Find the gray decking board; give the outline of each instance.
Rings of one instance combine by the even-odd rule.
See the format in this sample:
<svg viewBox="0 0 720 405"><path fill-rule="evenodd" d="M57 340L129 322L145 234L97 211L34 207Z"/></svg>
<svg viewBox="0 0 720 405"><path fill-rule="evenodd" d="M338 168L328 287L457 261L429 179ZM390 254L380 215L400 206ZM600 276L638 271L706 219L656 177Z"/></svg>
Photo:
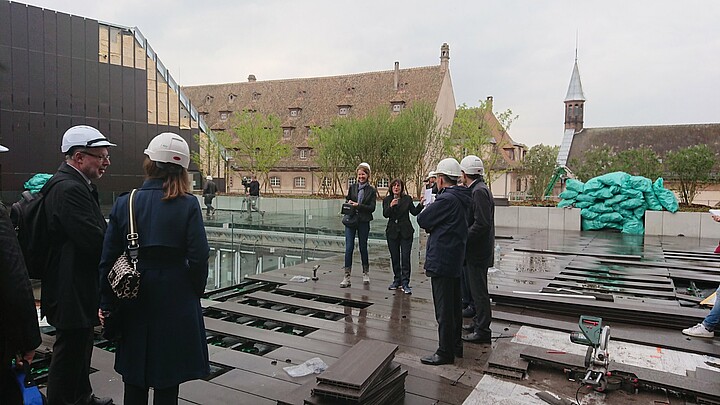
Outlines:
<svg viewBox="0 0 720 405"><path fill-rule="evenodd" d="M407 374L407 370L402 370L400 364L391 362L376 379L362 389L353 389L320 382L313 388L312 393L316 395L341 399L348 399L357 402L364 402L370 397L374 396L382 391L393 387L396 383L401 382L404 390L404 379Z"/></svg>
<svg viewBox="0 0 720 405"><path fill-rule="evenodd" d="M340 306L321 302L291 297L279 294L264 292L255 292L244 296L244 299L251 299L282 304L319 311L337 314L340 315L346 315L349 307Z"/></svg>
<svg viewBox="0 0 720 405"><path fill-rule="evenodd" d="M216 332L230 336L235 336L245 338L259 342L263 342L283 346L287 346L331 356L338 357L349 349L349 345L345 345L340 343L321 342L303 337L286 334L284 333L271 331L205 317L204 319L207 330Z"/></svg>
<svg viewBox="0 0 720 405"><path fill-rule="evenodd" d="M318 382L353 388L360 389L372 383L372 379L384 370L383 369L392 359L395 353L398 349L398 345L381 341L363 340L356 344L323 373L318 378Z"/></svg>
<svg viewBox="0 0 720 405"><path fill-rule="evenodd" d="M624 260L641 260L643 257L639 255L627 255L609 254L579 251L566 251L547 249L536 249L515 247L515 251L533 253L546 255L569 256L579 256L603 258L610 258Z"/></svg>
<svg viewBox="0 0 720 405"><path fill-rule="evenodd" d="M185 400L199 404L206 405L248 404L259 405L275 405L276 401L265 398L202 380L191 380L180 385L179 393L179 397Z"/></svg>
<svg viewBox="0 0 720 405"><path fill-rule="evenodd" d="M236 368L231 370L216 377L209 382L220 385L271 400L277 400L277 398L296 389L300 384Z"/></svg>
<svg viewBox="0 0 720 405"><path fill-rule="evenodd" d="M499 342L492 350L487 362L488 366L490 366L506 370L523 373L527 372L528 366L528 362L520 357L525 345L507 342Z"/></svg>
<svg viewBox="0 0 720 405"><path fill-rule="evenodd" d="M298 377L292 377L282 368L294 365L289 364L284 361L278 361L267 357L255 355L231 349L225 349L210 356L210 361L230 367L247 371L282 380L296 384L303 384L309 381L314 381L316 376L312 375ZM329 358L326 357L322 359L328 364Z"/></svg>
<svg viewBox="0 0 720 405"><path fill-rule="evenodd" d="M293 325L332 330L341 331L342 327L339 322L285 312L234 302L227 301L213 305L211 308L236 314L241 314L268 320L274 320Z"/></svg>

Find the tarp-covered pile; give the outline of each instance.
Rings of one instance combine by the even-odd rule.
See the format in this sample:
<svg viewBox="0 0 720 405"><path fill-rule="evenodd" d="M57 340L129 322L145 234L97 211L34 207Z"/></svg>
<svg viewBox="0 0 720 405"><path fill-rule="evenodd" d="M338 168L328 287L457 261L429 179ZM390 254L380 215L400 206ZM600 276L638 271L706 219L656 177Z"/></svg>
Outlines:
<svg viewBox="0 0 720 405"><path fill-rule="evenodd" d="M678 210L678 202L673 192L663 187L663 179L659 178L653 183L650 179L640 176L632 176L624 172L613 172L593 178L585 183L569 178L566 183L566 190L560 194L561 200L557 207L567 207L574 206L581 209L582 230L596 230L608 228L619 229L624 233L631 234L644 234L643 216L647 209L659 211L664 209L674 213Z"/></svg>

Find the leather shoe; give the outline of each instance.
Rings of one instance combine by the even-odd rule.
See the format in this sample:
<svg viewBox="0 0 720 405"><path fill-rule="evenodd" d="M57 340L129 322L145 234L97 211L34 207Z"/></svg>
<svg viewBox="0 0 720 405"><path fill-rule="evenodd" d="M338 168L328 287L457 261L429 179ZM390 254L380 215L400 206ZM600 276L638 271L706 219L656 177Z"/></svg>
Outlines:
<svg viewBox="0 0 720 405"><path fill-rule="evenodd" d="M476 334L478 333L473 333L466 335L462 336L462 340L466 342L473 343L491 343L491 336Z"/></svg>
<svg viewBox="0 0 720 405"><path fill-rule="evenodd" d="M447 359L443 358L436 354L435 354L421 358L421 364L432 365L454 364L454 359Z"/></svg>
<svg viewBox="0 0 720 405"><path fill-rule="evenodd" d="M108 397L98 397L93 394L89 399L87 403L89 405L112 405L113 403L113 399Z"/></svg>
<svg viewBox="0 0 720 405"><path fill-rule="evenodd" d="M473 324L471 323L472 324L464 325L463 324L462 330L466 331L467 332L473 332L475 328Z"/></svg>

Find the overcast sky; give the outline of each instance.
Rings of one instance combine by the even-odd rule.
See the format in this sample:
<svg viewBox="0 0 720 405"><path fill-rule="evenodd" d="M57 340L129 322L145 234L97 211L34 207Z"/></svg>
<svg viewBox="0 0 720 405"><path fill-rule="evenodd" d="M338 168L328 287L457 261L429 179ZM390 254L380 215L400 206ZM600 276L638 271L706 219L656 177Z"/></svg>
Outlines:
<svg viewBox="0 0 720 405"><path fill-rule="evenodd" d="M496 1L379 1L191 0L28 0L29 4L125 26L138 27L181 86L245 81L250 73L262 80L337 75L392 69L395 61L403 68L438 64L441 43L450 44L450 67L457 104L477 105L489 95L494 96L496 112L510 109L519 116L509 130L513 139L527 145L560 144L563 132L563 103L573 66L577 36L579 69L586 98L585 127L593 127L720 122L720 1L611 0L601 1L500 0Z"/></svg>

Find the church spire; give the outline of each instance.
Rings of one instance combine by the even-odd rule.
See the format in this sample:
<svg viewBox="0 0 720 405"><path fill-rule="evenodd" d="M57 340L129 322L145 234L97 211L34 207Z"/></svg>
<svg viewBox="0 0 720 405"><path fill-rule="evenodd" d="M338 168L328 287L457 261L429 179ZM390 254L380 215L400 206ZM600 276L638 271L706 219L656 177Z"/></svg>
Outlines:
<svg viewBox="0 0 720 405"><path fill-rule="evenodd" d="M570 82L564 103L565 103L565 129L574 129L576 133L583 129L584 117L584 109L585 97L583 91L578 67L577 58L576 58Z"/></svg>

